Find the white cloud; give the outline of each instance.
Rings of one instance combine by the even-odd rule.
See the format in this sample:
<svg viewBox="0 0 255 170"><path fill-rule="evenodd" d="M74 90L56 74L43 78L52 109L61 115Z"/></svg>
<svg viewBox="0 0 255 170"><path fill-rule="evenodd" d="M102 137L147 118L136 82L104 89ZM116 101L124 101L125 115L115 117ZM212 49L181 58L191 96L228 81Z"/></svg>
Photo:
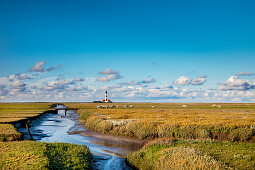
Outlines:
<svg viewBox="0 0 255 170"><path fill-rule="evenodd" d="M39 61L41 62L37 62L34 66L29 69L30 72L45 72L45 71L44 67L45 63L44 61ZM60 64L59 65L50 67L45 70L48 72L49 72L57 69L63 66Z"/></svg>
<svg viewBox="0 0 255 170"><path fill-rule="evenodd" d="M103 82L107 82L113 80L120 79L121 77L119 74L119 72L114 70L110 68L108 69L107 69L99 73L100 74L102 74L106 76L96 78L97 81Z"/></svg>
<svg viewBox="0 0 255 170"><path fill-rule="evenodd" d="M30 72L44 72L44 68L45 62L43 61L39 61L41 62L37 62L34 66L29 69Z"/></svg>
<svg viewBox="0 0 255 170"><path fill-rule="evenodd" d="M176 80L174 82L175 85L191 85L189 84L194 85L203 85L206 81L207 76L203 75L201 76L197 77L199 78L193 79L193 80L185 76L182 76L180 77Z"/></svg>
<svg viewBox="0 0 255 170"><path fill-rule="evenodd" d="M73 80L76 82L82 82L86 79L82 78L77 78Z"/></svg>
<svg viewBox="0 0 255 170"><path fill-rule="evenodd" d="M121 85L140 85L142 83L140 81L136 80L135 81L125 82L119 84Z"/></svg>
<svg viewBox="0 0 255 170"><path fill-rule="evenodd" d="M26 84L20 81L14 81L11 86L11 90L10 90L12 93L17 92L25 92L26 88Z"/></svg>
<svg viewBox="0 0 255 170"><path fill-rule="evenodd" d="M115 70L111 69L113 68L109 68L101 72L98 73L101 74L110 75L113 74L118 74L119 72Z"/></svg>
<svg viewBox="0 0 255 170"><path fill-rule="evenodd" d="M203 85L205 83L206 79L206 77L201 76L197 78L192 80L191 84L194 85Z"/></svg>
<svg viewBox="0 0 255 170"><path fill-rule="evenodd" d="M32 79L34 78L30 75L26 74L12 74L14 75L9 75L8 77L9 81L20 80Z"/></svg>
<svg viewBox="0 0 255 170"><path fill-rule="evenodd" d="M187 85L191 83L191 79L185 76L182 76L180 77L176 80L174 82L175 85Z"/></svg>
<svg viewBox="0 0 255 170"><path fill-rule="evenodd" d="M255 75L255 73L249 72L242 72L235 74L238 76L248 76Z"/></svg>
<svg viewBox="0 0 255 170"><path fill-rule="evenodd" d="M120 85L127 85L131 86L136 85L141 85L143 82L143 84L147 84L156 82L157 81L153 78L148 78L150 79L139 81L137 80L133 81L120 83Z"/></svg>
<svg viewBox="0 0 255 170"><path fill-rule="evenodd" d="M219 88L219 90L245 90L243 91L247 90L254 89L255 85L247 80L241 79L236 76L231 76L228 80L222 83L222 84Z"/></svg>
<svg viewBox="0 0 255 170"><path fill-rule="evenodd" d="M49 72L57 69L63 66L60 64L59 65L47 68L47 69L45 70Z"/></svg>
<svg viewBox="0 0 255 170"><path fill-rule="evenodd" d="M146 80L142 80L141 83L146 83L144 84L149 83L153 83L157 81L153 78L150 78Z"/></svg>

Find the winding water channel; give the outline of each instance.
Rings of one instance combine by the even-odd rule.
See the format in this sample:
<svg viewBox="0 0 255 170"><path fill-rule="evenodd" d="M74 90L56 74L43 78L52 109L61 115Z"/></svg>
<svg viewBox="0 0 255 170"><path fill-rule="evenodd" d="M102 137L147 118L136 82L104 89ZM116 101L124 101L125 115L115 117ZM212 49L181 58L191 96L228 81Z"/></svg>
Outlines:
<svg viewBox="0 0 255 170"><path fill-rule="evenodd" d="M83 124L79 123L79 116L76 112L68 109L65 117L65 110L58 110L58 114L49 113L42 115L39 119L33 120L30 124L30 130L35 141L50 142L63 142L68 143L83 144L88 146L94 158L93 169L107 170L114 169L118 170L125 169L132 169L126 165L124 156L129 152L137 150L142 147L143 141L131 138L123 137L114 137L109 135L105 135L95 132L88 130ZM23 127L17 129L24 134L24 139L30 139L27 129ZM64 106L58 106L59 108Z"/></svg>

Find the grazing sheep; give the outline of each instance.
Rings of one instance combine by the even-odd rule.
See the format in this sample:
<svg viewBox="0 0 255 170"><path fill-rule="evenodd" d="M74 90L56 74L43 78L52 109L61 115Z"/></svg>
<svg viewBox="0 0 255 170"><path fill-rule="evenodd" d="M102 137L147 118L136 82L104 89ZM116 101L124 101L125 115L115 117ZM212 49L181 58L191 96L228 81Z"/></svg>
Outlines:
<svg viewBox="0 0 255 170"><path fill-rule="evenodd" d="M128 105L124 105L125 108L128 108Z"/></svg>
<svg viewBox="0 0 255 170"><path fill-rule="evenodd" d="M183 108L187 108L189 106L185 105L182 105Z"/></svg>
<svg viewBox="0 0 255 170"><path fill-rule="evenodd" d="M131 105L128 107L132 108L135 106Z"/></svg>
<svg viewBox="0 0 255 170"><path fill-rule="evenodd" d="M121 106L117 105L116 104L116 108L119 108Z"/></svg>
<svg viewBox="0 0 255 170"><path fill-rule="evenodd" d="M212 104L212 107L216 107L216 104Z"/></svg>
<svg viewBox="0 0 255 170"><path fill-rule="evenodd" d="M153 105L150 107L155 108L156 108L156 105Z"/></svg>
<svg viewBox="0 0 255 170"><path fill-rule="evenodd" d="M221 108L223 106L221 105L217 105L218 108Z"/></svg>

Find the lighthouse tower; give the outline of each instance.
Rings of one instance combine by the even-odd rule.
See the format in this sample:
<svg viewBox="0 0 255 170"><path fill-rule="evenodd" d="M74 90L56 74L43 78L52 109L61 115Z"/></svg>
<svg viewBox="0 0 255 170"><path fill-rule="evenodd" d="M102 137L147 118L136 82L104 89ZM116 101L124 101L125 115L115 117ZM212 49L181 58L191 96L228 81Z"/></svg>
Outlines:
<svg viewBox="0 0 255 170"><path fill-rule="evenodd" d="M105 102L107 102L108 101L107 96L107 91L105 91Z"/></svg>
<svg viewBox="0 0 255 170"><path fill-rule="evenodd" d="M105 99L102 100L102 102L113 102L107 98L107 91L105 91Z"/></svg>

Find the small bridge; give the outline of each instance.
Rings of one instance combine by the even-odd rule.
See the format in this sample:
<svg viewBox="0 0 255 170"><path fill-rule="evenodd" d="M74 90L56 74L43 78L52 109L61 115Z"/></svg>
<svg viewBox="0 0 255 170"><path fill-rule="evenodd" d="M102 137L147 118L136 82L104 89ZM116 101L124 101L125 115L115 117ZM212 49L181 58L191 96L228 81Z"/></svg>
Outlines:
<svg viewBox="0 0 255 170"><path fill-rule="evenodd" d="M71 108L65 107L67 108L56 108L56 111L60 110L64 110L65 112L65 117L68 110L73 110L77 111L79 109L75 108Z"/></svg>

